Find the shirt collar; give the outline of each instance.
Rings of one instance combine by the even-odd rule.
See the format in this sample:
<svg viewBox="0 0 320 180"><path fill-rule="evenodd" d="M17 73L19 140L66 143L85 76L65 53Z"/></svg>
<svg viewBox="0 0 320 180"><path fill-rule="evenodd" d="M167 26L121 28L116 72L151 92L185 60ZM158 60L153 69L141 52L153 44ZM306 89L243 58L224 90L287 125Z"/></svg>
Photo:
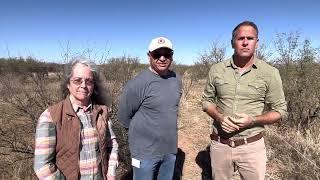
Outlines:
<svg viewBox="0 0 320 180"><path fill-rule="evenodd" d="M91 103L87 106L81 106L72 102L72 101L71 97L70 99L73 109L76 113L81 109L83 109L84 112L92 112L92 108L93 108L92 102L89 102Z"/></svg>
<svg viewBox="0 0 320 180"><path fill-rule="evenodd" d="M224 63L226 67L232 67L233 69L237 69L237 67L234 62L233 56L226 61L224 62L226 63ZM252 68L253 68L257 69L259 66L259 62L257 58L255 56L254 58L254 62L252 66Z"/></svg>

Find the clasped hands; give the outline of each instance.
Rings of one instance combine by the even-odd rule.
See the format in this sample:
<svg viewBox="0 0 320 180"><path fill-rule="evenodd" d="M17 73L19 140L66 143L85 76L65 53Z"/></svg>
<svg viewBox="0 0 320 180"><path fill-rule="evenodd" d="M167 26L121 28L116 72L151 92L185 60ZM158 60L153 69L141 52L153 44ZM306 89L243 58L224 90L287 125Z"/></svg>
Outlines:
<svg viewBox="0 0 320 180"><path fill-rule="evenodd" d="M243 128L247 127L252 126L253 122L254 122L254 118L251 116L244 113L235 113L236 116L238 116L238 118L236 118L229 116L223 116L223 118L220 123L223 130L228 133L233 133L231 132L237 131Z"/></svg>

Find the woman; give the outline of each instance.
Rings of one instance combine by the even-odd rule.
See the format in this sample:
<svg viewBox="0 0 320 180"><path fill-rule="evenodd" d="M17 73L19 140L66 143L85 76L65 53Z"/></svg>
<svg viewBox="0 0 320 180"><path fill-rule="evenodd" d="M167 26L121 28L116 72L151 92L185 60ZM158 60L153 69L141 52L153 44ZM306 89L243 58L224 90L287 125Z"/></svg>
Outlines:
<svg viewBox="0 0 320 180"><path fill-rule="evenodd" d="M89 60L84 58L75 58L67 67L64 72L65 80L62 87L64 100L50 107L42 113L38 121L36 132L35 147L34 169L39 179L115 179L115 171L118 164L117 156L118 146L115 136L112 130L112 123L108 121L109 109L105 104L107 100L99 77L99 73L96 64Z"/></svg>

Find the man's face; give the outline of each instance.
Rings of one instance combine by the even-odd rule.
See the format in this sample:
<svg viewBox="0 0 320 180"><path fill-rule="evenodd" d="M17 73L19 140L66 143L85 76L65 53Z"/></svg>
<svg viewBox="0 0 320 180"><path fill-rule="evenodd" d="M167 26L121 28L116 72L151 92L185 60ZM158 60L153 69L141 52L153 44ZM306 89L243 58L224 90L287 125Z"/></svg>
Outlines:
<svg viewBox="0 0 320 180"><path fill-rule="evenodd" d="M232 46L234 50L234 54L239 57L250 58L253 56L258 45L258 41L257 34L256 30L253 27L249 26L241 26L237 31L236 35L233 40L232 42Z"/></svg>
<svg viewBox="0 0 320 180"><path fill-rule="evenodd" d="M148 53L149 57L150 64L153 70L155 70L158 74L163 75L164 75L167 73L170 66L172 62L173 51L167 48L160 48Z"/></svg>
<svg viewBox="0 0 320 180"><path fill-rule="evenodd" d="M91 95L92 95L94 87L94 83L93 74L88 66L86 66L82 64L76 64L73 68L72 72L72 76L69 83L67 87L68 87L70 94L70 96L74 99L76 104L81 105L86 105L89 103Z"/></svg>

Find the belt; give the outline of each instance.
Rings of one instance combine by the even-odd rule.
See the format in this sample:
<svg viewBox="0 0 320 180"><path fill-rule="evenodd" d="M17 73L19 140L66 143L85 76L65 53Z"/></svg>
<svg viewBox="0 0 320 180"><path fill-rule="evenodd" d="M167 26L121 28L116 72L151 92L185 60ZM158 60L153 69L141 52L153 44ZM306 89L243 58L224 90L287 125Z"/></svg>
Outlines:
<svg viewBox="0 0 320 180"><path fill-rule="evenodd" d="M233 140L229 139L225 139L219 136L215 133L213 132L210 136L211 140L217 141L223 144L225 144L229 145L229 146L234 148L238 146L254 142L262 138L264 134L260 133L250 137L239 139Z"/></svg>

